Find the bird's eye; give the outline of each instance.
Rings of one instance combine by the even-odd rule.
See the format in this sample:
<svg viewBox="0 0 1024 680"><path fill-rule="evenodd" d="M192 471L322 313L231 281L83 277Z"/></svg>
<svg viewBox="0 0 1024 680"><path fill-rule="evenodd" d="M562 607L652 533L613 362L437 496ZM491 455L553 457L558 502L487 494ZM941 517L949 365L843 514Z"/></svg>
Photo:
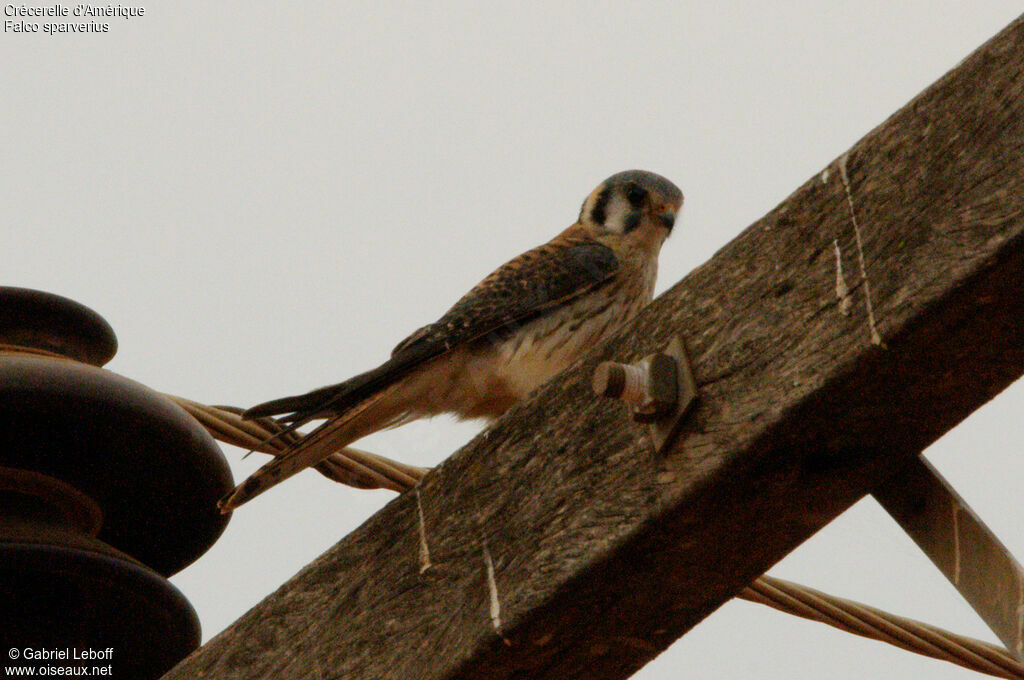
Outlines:
<svg viewBox="0 0 1024 680"><path fill-rule="evenodd" d="M626 195L628 202L635 208L639 208L642 204L648 193L643 189L634 185L629 188Z"/></svg>

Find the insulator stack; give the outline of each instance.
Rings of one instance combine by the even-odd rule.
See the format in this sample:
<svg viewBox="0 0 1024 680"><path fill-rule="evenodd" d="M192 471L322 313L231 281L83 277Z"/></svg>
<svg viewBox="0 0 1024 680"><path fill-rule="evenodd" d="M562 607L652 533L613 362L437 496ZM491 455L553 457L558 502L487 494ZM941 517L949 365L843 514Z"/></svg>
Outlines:
<svg viewBox="0 0 1024 680"><path fill-rule="evenodd" d="M90 650L112 650L112 656L96 665L113 664L113 677L157 678L200 644L199 618L183 594L166 579L204 554L222 532L229 518L217 512L216 501L234 486L229 468L217 444L201 426L167 398L141 384L101 368L116 352L117 342L109 323L87 307L60 296L22 288L0 288L0 610L4 642L11 648Z"/></svg>

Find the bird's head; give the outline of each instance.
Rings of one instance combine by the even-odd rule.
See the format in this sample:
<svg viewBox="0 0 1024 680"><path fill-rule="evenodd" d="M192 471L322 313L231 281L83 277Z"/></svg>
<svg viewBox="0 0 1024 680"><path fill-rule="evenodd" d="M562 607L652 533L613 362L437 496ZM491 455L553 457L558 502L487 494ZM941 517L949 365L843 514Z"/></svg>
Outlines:
<svg viewBox="0 0 1024 680"><path fill-rule="evenodd" d="M659 246L671 231L683 202L683 194L677 186L662 176L642 170L630 170L615 174L600 184L584 201L578 222L599 235L610 234L627 235L655 242Z"/></svg>

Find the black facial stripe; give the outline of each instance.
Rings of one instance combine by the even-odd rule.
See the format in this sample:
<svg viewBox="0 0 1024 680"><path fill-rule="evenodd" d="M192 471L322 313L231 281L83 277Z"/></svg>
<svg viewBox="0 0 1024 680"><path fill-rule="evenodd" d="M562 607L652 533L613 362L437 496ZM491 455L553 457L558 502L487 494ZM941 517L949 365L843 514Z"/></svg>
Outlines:
<svg viewBox="0 0 1024 680"><path fill-rule="evenodd" d="M596 224L604 226L607 216L607 205L611 197L611 192L609 187L604 187L599 193L594 203L590 216L591 221Z"/></svg>
<svg viewBox="0 0 1024 680"><path fill-rule="evenodd" d="M642 217L641 211L631 211L624 221L623 229L623 233L629 233L637 228L640 224Z"/></svg>
<svg viewBox="0 0 1024 680"><path fill-rule="evenodd" d="M647 191L640 187L635 185L628 187L626 195L629 202L633 208L639 209L643 203L647 195Z"/></svg>

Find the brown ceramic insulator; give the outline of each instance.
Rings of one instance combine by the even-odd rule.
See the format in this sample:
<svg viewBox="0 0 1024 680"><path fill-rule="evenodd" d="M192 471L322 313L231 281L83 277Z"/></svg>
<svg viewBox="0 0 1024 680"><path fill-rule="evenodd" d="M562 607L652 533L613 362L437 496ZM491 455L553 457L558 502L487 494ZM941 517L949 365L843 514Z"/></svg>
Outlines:
<svg viewBox="0 0 1024 680"><path fill-rule="evenodd" d="M86 667L111 665L111 677L157 678L200 644L199 618L181 592L153 570L89 534L99 528L99 508L87 496L60 481L35 473L0 467L0 616L3 620L3 640L8 647L22 649L97 651L113 650L111 658L85 663ZM63 661L62 666L80 666L83 662Z"/></svg>
<svg viewBox="0 0 1024 680"><path fill-rule="evenodd" d="M181 570L204 552L219 536L229 518L219 514L215 502L234 486L227 463L208 431L166 397L138 383L98 367L116 352L116 338L104 319L88 308L60 296L22 288L0 288L0 466L37 472L70 485L93 499L105 517L98 538L167 576ZM67 361L23 353L17 347L76 359Z"/></svg>
<svg viewBox="0 0 1024 680"><path fill-rule="evenodd" d="M102 511L92 498L60 480L38 473L14 468L0 467L0 524L4 524L6 518L31 517L35 521L68 527L76 533L91 537L96 536L102 525Z"/></svg>
<svg viewBox="0 0 1024 680"><path fill-rule="evenodd" d="M102 510L104 521L97 538L145 563L166 576L177 572L200 556L218 537L229 519L218 512L215 502L232 488L233 481L222 453L208 432L165 397L127 378L86 364L21 355L7 355L0 358L0 465L37 472L56 478L91 497Z"/></svg>
<svg viewBox="0 0 1024 680"><path fill-rule="evenodd" d="M0 287L0 343L16 346L20 345L64 356L97 366L102 366L113 357L117 349L117 341L114 332L106 320L90 308L62 296L26 288Z"/></svg>
<svg viewBox="0 0 1024 680"><path fill-rule="evenodd" d="M192 562L216 540L229 519L218 512L215 501L234 486L227 463L208 431L167 398L135 382L100 368L116 351L116 339L108 324L92 310L64 298L26 289L0 288L0 613L4 638L10 646L42 649L113 650L114 656L95 665L112 665L114 677L157 678L199 645L199 620L185 597L164 578Z"/></svg>

